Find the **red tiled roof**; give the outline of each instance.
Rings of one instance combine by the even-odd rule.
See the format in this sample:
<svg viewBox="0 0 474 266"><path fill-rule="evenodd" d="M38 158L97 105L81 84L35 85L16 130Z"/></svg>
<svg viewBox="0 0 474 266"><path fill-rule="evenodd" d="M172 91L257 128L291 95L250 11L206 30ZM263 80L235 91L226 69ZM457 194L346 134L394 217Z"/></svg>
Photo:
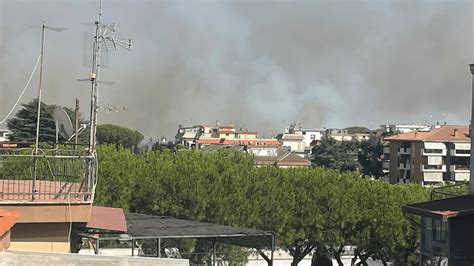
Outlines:
<svg viewBox="0 0 474 266"><path fill-rule="evenodd" d="M469 126L445 125L440 128L434 129L430 131L415 131L399 134L385 138L384 141L469 141Z"/></svg>
<svg viewBox="0 0 474 266"><path fill-rule="evenodd" d="M209 138L202 138L195 141L199 144L225 144L230 145L234 144L249 145L280 145L279 141L275 139L254 139L250 140L242 139L229 139Z"/></svg>
<svg viewBox="0 0 474 266"><path fill-rule="evenodd" d="M122 208L114 208L108 207L92 206L91 213L91 217L89 221L86 226L86 227L90 228L107 230L112 231L127 232L127 225L124 212Z"/></svg>

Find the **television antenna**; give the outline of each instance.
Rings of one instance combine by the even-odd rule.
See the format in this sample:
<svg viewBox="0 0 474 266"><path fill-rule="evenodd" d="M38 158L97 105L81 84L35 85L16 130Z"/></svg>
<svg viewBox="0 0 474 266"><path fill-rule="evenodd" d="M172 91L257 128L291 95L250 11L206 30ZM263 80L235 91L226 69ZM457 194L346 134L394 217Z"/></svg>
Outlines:
<svg viewBox="0 0 474 266"><path fill-rule="evenodd" d="M38 94L38 102L37 117L36 128L35 149L35 155L38 155L39 137L40 126L41 106L42 87L43 65L44 57L44 53L46 34L46 30L50 30L58 32L62 32L62 31L66 30L66 28L62 28L47 26L43 21L42 28L41 46L40 59L39 79Z"/></svg>
<svg viewBox="0 0 474 266"><path fill-rule="evenodd" d="M98 103L99 95L99 85L102 84L113 85L113 83L100 81L100 74L102 55L105 52L115 50L120 47L127 50L131 50L132 43L131 39L125 39L114 36L116 30L118 26L118 23L102 23L102 0L99 0L99 9L97 21L95 22L96 30L93 42L92 70L88 78L79 80L91 81L91 103L89 137L89 154L94 156L96 151L96 139L97 115L99 107Z"/></svg>
<svg viewBox="0 0 474 266"><path fill-rule="evenodd" d="M35 144L34 153L36 157L38 155L39 147L40 121L41 111L42 82L43 72L44 53L46 34L46 30L50 30L58 32L61 32L65 30L65 28L60 28L48 26L43 21L42 28L41 40L40 63L39 75L38 98L37 96L38 102L37 112L36 131ZM33 176L32 189L32 199L35 200L35 184L37 176L37 160L35 157L34 162Z"/></svg>

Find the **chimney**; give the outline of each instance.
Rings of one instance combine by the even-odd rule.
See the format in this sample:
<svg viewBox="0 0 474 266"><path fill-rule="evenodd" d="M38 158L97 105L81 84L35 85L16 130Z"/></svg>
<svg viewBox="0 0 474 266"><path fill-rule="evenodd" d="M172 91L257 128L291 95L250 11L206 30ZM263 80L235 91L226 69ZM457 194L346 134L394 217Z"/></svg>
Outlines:
<svg viewBox="0 0 474 266"><path fill-rule="evenodd" d="M474 195L474 139L472 136L472 129L470 125L470 130L469 134L471 143L470 158L471 158L470 163L470 167L471 171L470 172L469 193L470 195ZM473 120L474 122L474 64L470 64L471 80L472 83L471 86L471 125Z"/></svg>
<svg viewBox="0 0 474 266"><path fill-rule="evenodd" d="M458 130L456 127L454 130L454 137L458 137Z"/></svg>

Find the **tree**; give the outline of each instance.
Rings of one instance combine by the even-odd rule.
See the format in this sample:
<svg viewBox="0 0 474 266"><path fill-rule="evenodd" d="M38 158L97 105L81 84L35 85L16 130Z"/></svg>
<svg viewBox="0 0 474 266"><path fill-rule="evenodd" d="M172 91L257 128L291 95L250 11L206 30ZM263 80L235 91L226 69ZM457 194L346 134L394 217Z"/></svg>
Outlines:
<svg viewBox="0 0 474 266"><path fill-rule="evenodd" d="M355 126L352 127L348 127L344 129L347 130L349 134L356 134L360 133L363 134L370 133L371 131L371 130L365 127Z"/></svg>
<svg viewBox="0 0 474 266"><path fill-rule="evenodd" d="M193 150L174 152L167 149L135 154L130 150L109 145L98 147L99 173L94 203L101 205L121 207L126 211L158 215L166 215L185 219L261 229L275 232L278 247L289 251L293 256L292 265L296 265L308 254L315 253L315 261L324 261L324 257L332 257L342 266L341 255L345 246L356 247L354 261L363 264L370 258L399 265L409 265L414 261L418 247L419 231L402 213L402 206L429 199L430 189L416 184L389 184L380 180L360 178L358 172L345 172L317 167L284 169L273 167L255 167L252 157L245 153L226 151L210 154L206 154ZM238 262L245 259L245 249L221 246L218 251L226 254L225 260ZM205 244L195 241L188 244L176 244L181 254L208 250ZM207 257L191 256L191 260L205 261ZM150 246L150 254L156 253L156 247Z"/></svg>
<svg viewBox="0 0 474 266"><path fill-rule="evenodd" d="M17 112L14 117L7 121L7 127L12 133L9 137L11 141L20 142L34 142L36 137L37 112L38 100L34 99L28 103L22 105L22 109ZM41 103L40 124L40 129L39 142L55 143L56 139L56 124L53 117L53 111L56 106L47 104L43 102ZM63 108L73 121L75 120L75 114L73 110L67 107ZM61 142L66 141L60 134L57 139ZM84 122L80 117L80 123L84 123ZM83 136L80 140L84 140Z"/></svg>
<svg viewBox="0 0 474 266"><path fill-rule="evenodd" d="M313 153L315 157L314 161L317 166L344 171L356 171L359 167L357 160L358 146L358 141L336 141L334 138L326 137L322 139L320 144L313 148Z"/></svg>
<svg viewBox="0 0 474 266"><path fill-rule="evenodd" d="M115 125L107 124L102 125L97 125L97 144L113 144L117 147L121 146L127 148L137 148L139 143L145 138L140 132L129 129L128 128Z"/></svg>
<svg viewBox="0 0 474 266"><path fill-rule="evenodd" d="M383 145L380 137L372 136L366 140L362 140L359 145L360 147L358 155L358 161L361 167L362 174L366 176L379 178L379 177L383 176L382 158L383 152Z"/></svg>

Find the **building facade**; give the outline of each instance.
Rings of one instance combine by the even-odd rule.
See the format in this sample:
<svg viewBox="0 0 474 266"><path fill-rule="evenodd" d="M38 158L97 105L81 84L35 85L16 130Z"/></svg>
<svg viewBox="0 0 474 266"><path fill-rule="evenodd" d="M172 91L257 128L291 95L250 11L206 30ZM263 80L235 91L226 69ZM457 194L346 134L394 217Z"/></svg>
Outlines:
<svg viewBox="0 0 474 266"><path fill-rule="evenodd" d="M10 131L7 129L0 129L0 142L8 142L9 140L8 135L9 137Z"/></svg>
<svg viewBox="0 0 474 266"><path fill-rule="evenodd" d="M436 184L445 181L465 181L469 179L470 146L469 130L469 126L447 126L449 125L421 132L416 131L399 134L385 138L384 157L383 165L389 173L389 180L392 183L407 182L415 182L425 185Z"/></svg>

